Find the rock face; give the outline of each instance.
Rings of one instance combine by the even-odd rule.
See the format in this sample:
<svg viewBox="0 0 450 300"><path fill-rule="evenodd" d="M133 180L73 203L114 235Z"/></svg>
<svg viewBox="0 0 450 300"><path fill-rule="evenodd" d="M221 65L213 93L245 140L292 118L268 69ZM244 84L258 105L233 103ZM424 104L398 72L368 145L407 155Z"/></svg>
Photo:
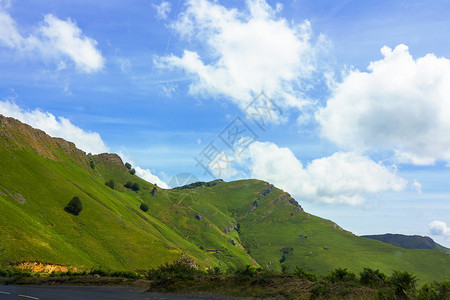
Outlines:
<svg viewBox="0 0 450 300"><path fill-rule="evenodd" d="M223 232L226 234L230 234L235 228L237 224L236 221L233 221L227 228L223 229Z"/></svg>
<svg viewBox="0 0 450 300"><path fill-rule="evenodd" d="M125 168L124 164L120 156L114 153L101 153L103 154L93 155L96 157L101 160L105 162L114 164L119 166L123 166Z"/></svg>
<svg viewBox="0 0 450 300"><path fill-rule="evenodd" d="M64 156L68 156L82 165L88 166L89 162L92 157L109 164L113 164L125 167L122 160L117 154L111 154L105 153L97 155L88 155L83 151L77 148L75 144L67 141L61 138L55 138L51 137L42 130L36 129L13 118L6 117L0 114L0 144L13 150L30 149L42 157L57 161L61 161Z"/></svg>
<svg viewBox="0 0 450 300"><path fill-rule="evenodd" d="M77 148L74 143L66 141L60 138L53 138L46 134L44 131L36 129L13 118L11 118L0 115L0 143L7 147L17 150L20 150L24 148L30 149L40 156L57 161L61 160L60 158L61 152L66 152L76 159L81 160L85 157L85 152ZM64 151L57 151L60 149Z"/></svg>

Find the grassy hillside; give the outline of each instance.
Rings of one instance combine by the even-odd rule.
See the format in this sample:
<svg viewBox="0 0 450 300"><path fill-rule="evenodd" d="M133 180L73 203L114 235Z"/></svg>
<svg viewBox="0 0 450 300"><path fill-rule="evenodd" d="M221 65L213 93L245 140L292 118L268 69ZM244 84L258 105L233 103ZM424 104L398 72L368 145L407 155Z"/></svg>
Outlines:
<svg viewBox="0 0 450 300"><path fill-rule="evenodd" d="M406 270L416 273L421 281L449 279L450 260L448 254L434 250L411 250L356 236L344 230L332 222L306 213L290 195L265 182L254 180L228 182L218 181L169 190L163 190L129 173L118 156L110 154L87 155L72 144L60 139L53 139L41 132L12 119L0 117L0 267L15 261L38 261L89 268L100 266L114 270L148 269L177 259L181 256L190 257L204 267L236 268L251 264L278 270L284 265L291 269L297 265L317 274L324 274L336 267L344 267L356 273L366 267L377 268L388 274L395 269ZM83 211L76 217L63 209L75 195L83 202ZM137 192L125 187L126 182L138 183L141 189ZM149 206L147 213L139 209L141 202ZM104 183L110 180L116 182L113 190Z"/></svg>

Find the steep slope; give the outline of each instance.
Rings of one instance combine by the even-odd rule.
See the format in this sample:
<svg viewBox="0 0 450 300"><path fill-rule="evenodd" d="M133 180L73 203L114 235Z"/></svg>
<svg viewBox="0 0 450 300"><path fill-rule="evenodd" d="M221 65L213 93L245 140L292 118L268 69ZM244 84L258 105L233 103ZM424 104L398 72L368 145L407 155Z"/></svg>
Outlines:
<svg viewBox="0 0 450 300"><path fill-rule="evenodd" d="M392 234L388 233L389 234L371 235L362 235L361 237L372 239L380 241L396 246L407 249L429 249L442 251L450 254L450 249L447 248L435 242L434 240L427 236L411 235L396 234Z"/></svg>
<svg viewBox="0 0 450 300"><path fill-rule="evenodd" d="M306 213L289 194L265 182L257 180L243 180L231 182L217 181L192 185L170 190L163 190L130 174L118 156L113 154L87 155L68 142L53 138L13 119L0 116L0 266L16 261L37 261L85 267L101 266L112 269L146 269L187 256L203 266L239 267L252 264L277 270L284 264L291 269L297 265L315 273L324 274L336 267L344 267L356 272L367 266L388 273L395 269L407 270L416 273L422 281L449 279L450 259L446 253L433 250L409 250L366 238L358 237L344 230L332 222ZM83 210L78 217L65 212L64 208L73 196L81 197ZM136 192L124 186L127 181L139 183L141 189ZM143 201L151 208L145 213L138 208ZM114 189L107 187L104 182L115 181Z"/></svg>
<svg viewBox="0 0 450 300"><path fill-rule="evenodd" d="M140 202L137 195L150 192L152 185L128 173L117 155L90 156L79 150L72 144L59 139L52 139L41 131L36 130L13 119L0 116L0 264L4 265L10 262L20 260L35 260L54 263L89 267L100 266L116 269L148 268L157 266L166 261L173 261L182 255L195 257L199 264L214 265L206 253L179 235L163 223L139 210ZM63 209L73 196L78 196L82 201L84 209L79 216L70 215ZM140 183L142 190L138 193L125 188L123 184L128 180ZM116 189L113 190L103 184L110 179L116 180ZM248 259L242 263L251 263Z"/></svg>

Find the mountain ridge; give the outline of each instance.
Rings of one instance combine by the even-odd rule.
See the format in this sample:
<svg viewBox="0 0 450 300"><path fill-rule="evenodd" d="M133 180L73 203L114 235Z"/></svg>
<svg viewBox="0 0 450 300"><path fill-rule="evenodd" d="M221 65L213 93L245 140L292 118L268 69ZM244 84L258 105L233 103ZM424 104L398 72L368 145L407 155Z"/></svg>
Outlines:
<svg viewBox="0 0 450 300"><path fill-rule="evenodd" d="M385 234L367 235L361 235L361 237L372 239L387 243L396 246L407 249L426 249L442 251L446 253L450 253L450 249L447 248L437 243L431 238L427 236L413 235L396 234L390 233Z"/></svg>

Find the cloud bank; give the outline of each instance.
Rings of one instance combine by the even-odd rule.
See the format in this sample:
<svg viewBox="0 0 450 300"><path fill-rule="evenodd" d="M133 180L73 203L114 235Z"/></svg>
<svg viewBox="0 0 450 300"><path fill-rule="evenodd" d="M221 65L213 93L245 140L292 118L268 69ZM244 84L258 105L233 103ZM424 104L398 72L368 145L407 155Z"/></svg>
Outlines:
<svg viewBox="0 0 450 300"><path fill-rule="evenodd" d="M196 50L185 50L182 56L173 55L155 58L155 64L160 67L180 69L195 77L189 88L190 94L227 97L243 108L257 95L262 91L278 102L280 106L301 108L310 102L301 94L305 88L303 80L310 79L316 70L315 59L318 52L327 44L322 35L314 43L312 39L311 24L307 21L300 24L294 24L279 16L280 4L274 9L263 0L246 0L247 10L242 12L235 9L229 9L215 2L206 0L188 0L186 4L186 9L171 26L182 38L204 47Z"/></svg>
<svg viewBox="0 0 450 300"><path fill-rule="evenodd" d="M135 167L136 173L136 175L149 182L157 185L162 188L167 189L171 188L163 181L157 176L153 174L152 173L149 169L143 169L138 166Z"/></svg>
<svg viewBox="0 0 450 300"><path fill-rule="evenodd" d="M332 98L328 100L326 107L319 110L316 117L321 126L321 135L343 148L358 151L382 150L393 151L398 162L419 165L429 165L439 161L450 163L450 60L446 58L439 58L432 54L416 59L412 57L406 45L399 45L394 50L384 46L381 50L384 59L369 63L368 72L352 71L334 88Z"/></svg>
<svg viewBox="0 0 450 300"><path fill-rule="evenodd" d="M450 238L450 229L445 222L439 221L434 221L429 224L430 232L432 235L443 236L447 238Z"/></svg>
<svg viewBox="0 0 450 300"><path fill-rule="evenodd" d="M21 54L39 53L43 59L49 59L55 61L59 68L64 68L67 62L72 62L80 72L90 73L98 71L102 69L104 65L104 59L101 53L97 48L97 41L91 38L85 36L75 22L70 19L62 20L51 14L44 15L44 19L30 35L25 37L19 31L17 24L4 8L0 6L0 46L7 47L19 52Z"/></svg>
<svg viewBox="0 0 450 300"><path fill-rule="evenodd" d="M386 191L400 191L406 189L407 181L398 176L395 171L373 161L368 157L349 152L338 152L328 157L313 160L305 168L302 164L288 148L281 148L271 142L254 142L249 146L245 164L251 172L251 177L267 181L294 195L300 201L307 201L330 204L362 205L365 201L365 195Z"/></svg>
<svg viewBox="0 0 450 300"><path fill-rule="evenodd" d="M0 114L5 116L14 118L35 128L41 129L52 137L58 137L73 142L80 149L86 152L95 154L109 152L109 149L104 142L98 133L85 131L82 129L74 125L67 119L63 117L56 117L52 114L48 112L43 112L38 109L30 111L24 110L12 101L5 100L0 102Z"/></svg>

